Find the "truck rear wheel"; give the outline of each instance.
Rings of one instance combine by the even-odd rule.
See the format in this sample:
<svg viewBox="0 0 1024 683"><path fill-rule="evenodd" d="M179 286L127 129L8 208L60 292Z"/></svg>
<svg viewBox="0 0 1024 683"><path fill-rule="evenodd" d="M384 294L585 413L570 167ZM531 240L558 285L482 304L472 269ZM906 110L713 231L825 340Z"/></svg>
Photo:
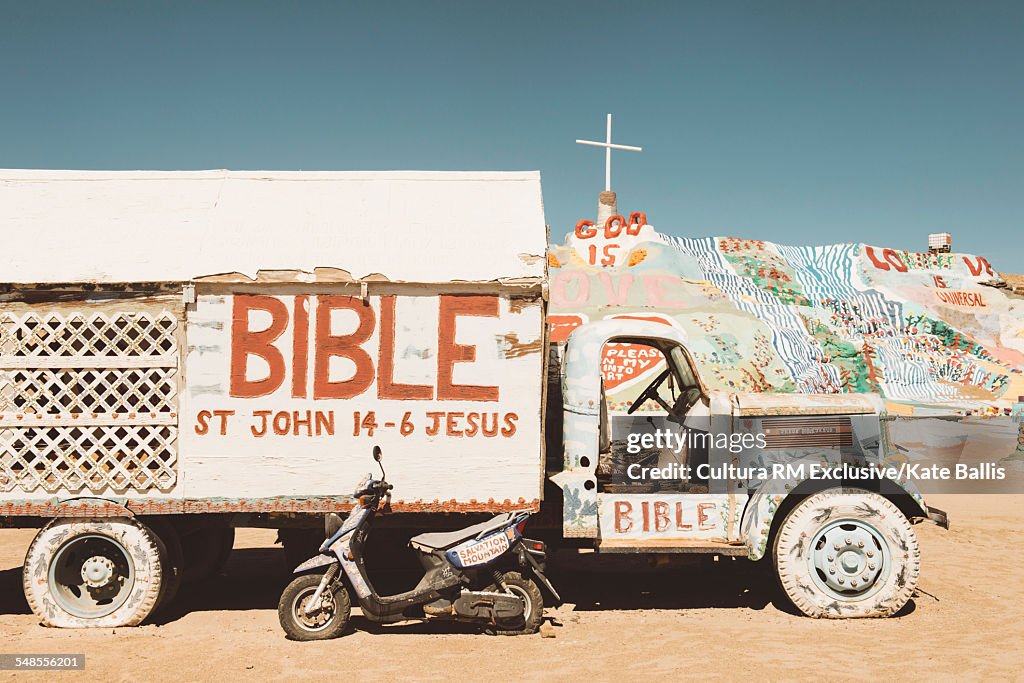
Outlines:
<svg viewBox="0 0 1024 683"><path fill-rule="evenodd" d="M27 552L23 570L23 588L29 606L44 625L65 628L130 626L139 624L152 612L160 596L163 579L160 544L154 533L132 518L110 518L102 519L68 518L52 520L36 535Z"/></svg>
<svg viewBox="0 0 1024 683"><path fill-rule="evenodd" d="M181 541L177 528L166 519L160 518L154 518L145 520L146 527L154 538L160 554L162 580L161 590L154 611L162 611L173 602L181 586L184 573L184 558Z"/></svg>
<svg viewBox="0 0 1024 683"><path fill-rule="evenodd" d="M778 580L788 599L805 615L818 618L850 618L891 616L900 610L911 597L919 577L920 557L918 542L909 521L893 503L878 494L859 489L840 489L836 488L812 495L798 504L783 521L775 540L773 555Z"/></svg>

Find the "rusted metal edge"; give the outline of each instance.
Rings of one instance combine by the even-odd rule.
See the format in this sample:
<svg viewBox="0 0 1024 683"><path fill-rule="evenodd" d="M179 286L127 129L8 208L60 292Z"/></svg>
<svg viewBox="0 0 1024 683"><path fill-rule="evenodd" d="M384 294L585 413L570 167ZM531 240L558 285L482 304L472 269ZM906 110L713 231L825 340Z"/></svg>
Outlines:
<svg viewBox="0 0 1024 683"><path fill-rule="evenodd" d="M117 501L95 498L60 501L56 499L0 502L0 516L72 517L79 516L102 517L167 514L232 513L322 513L347 511L353 507L354 501L347 497L274 497L246 499L223 499L219 498L186 500L148 499ZM508 512L522 510L539 511L540 499L527 500L520 497L517 501L472 500L466 501L397 501L392 504L393 512L428 513Z"/></svg>

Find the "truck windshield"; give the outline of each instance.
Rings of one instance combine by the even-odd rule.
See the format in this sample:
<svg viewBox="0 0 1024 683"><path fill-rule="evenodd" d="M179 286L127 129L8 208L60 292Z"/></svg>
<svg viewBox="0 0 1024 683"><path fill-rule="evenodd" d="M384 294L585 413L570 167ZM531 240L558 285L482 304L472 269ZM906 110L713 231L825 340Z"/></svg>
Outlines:
<svg viewBox="0 0 1024 683"><path fill-rule="evenodd" d="M687 357L682 348L678 346L673 346L669 354L673 365L678 374L681 390L700 385Z"/></svg>

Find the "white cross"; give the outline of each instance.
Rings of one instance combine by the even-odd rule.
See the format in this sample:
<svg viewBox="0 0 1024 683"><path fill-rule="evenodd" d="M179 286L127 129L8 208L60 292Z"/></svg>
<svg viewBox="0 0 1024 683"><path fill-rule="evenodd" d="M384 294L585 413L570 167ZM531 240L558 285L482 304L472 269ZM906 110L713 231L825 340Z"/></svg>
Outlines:
<svg viewBox="0 0 1024 683"><path fill-rule="evenodd" d="M605 147L605 191L611 191L611 149L642 152L642 147L612 144L612 116L609 112L607 115L607 125L606 140L602 142L577 139L575 143L601 147Z"/></svg>

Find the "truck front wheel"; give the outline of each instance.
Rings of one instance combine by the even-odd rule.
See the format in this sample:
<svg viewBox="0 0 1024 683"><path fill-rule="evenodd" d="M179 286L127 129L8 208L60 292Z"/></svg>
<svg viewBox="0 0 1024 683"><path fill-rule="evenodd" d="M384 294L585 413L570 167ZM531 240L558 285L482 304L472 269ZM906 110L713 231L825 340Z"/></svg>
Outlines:
<svg viewBox="0 0 1024 683"><path fill-rule="evenodd" d="M23 586L28 605L44 625L59 627L113 627L137 625L151 613L160 597L163 581L160 542L151 531L134 519L126 518L87 519L83 518L54 519L38 533L28 549L23 569Z"/></svg>
<svg viewBox="0 0 1024 683"><path fill-rule="evenodd" d="M800 502L784 519L775 538L773 557L778 580L788 599L805 615L818 618L851 618L891 616L900 610L911 597L919 577L920 557L918 542L909 521L893 503L878 494L859 489L837 488L815 494Z"/></svg>

